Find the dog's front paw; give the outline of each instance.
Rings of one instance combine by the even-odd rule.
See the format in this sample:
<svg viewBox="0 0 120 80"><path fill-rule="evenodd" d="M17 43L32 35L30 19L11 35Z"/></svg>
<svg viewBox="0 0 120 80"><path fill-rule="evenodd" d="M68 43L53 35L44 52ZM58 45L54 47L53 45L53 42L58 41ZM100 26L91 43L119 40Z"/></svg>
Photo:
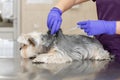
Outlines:
<svg viewBox="0 0 120 80"><path fill-rule="evenodd" d="M40 55L38 56L33 60L31 61L34 63L48 63L48 57L44 55Z"/></svg>
<svg viewBox="0 0 120 80"><path fill-rule="evenodd" d="M61 63L72 62L72 59L68 57L61 57L58 55L44 54L37 56L33 61L33 63Z"/></svg>

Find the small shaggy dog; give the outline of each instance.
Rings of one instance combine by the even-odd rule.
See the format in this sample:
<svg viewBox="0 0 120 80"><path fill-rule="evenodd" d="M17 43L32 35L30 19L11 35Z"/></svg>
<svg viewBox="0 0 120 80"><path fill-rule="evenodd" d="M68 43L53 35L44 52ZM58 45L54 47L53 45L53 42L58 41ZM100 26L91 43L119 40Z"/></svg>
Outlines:
<svg viewBox="0 0 120 80"><path fill-rule="evenodd" d="M49 30L47 34L43 34L35 32L22 35L18 38L18 41L21 45L20 51L23 58L35 58L31 61L35 62L50 63L62 63L71 62L75 60L79 61L80 60L90 59L93 60L109 60L110 58L110 57L109 53L105 50L104 50L102 45L94 38L88 37L89 36L79 35L64 35L60 29L55 35L50 35L50 31Z"/></svg>

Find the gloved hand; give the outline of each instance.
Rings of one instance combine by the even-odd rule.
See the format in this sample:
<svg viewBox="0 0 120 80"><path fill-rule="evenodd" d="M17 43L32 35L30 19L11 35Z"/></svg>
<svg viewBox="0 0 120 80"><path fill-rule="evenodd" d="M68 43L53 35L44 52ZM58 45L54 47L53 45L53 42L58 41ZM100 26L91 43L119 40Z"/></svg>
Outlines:
<svg viewBox="0 0 120 80"><path fill-rule="evenodd" d="M93 35L106 34L111 34L109 35L115 34L116 30L116 21L111 21L97 20L90 20L86 21L79 22L78 21L77 26L78 24L81 29L85 29L84 30L87 34L88 35Z"/></svg>
<svg viewBox="0 0 120 80"><path fill-rule="evenodd" d="M51 31L51 34L55 34L60 28L62 21L61 14L62 16L62 11L59 9L55 7L53 7L50 11L48 15L47 22L48 29Z"/></svg>

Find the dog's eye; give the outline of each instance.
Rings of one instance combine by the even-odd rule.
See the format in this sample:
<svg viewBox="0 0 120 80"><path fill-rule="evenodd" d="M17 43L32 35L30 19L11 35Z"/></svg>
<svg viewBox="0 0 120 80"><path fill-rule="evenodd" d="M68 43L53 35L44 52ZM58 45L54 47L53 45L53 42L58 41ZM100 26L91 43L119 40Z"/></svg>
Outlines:
<svg viewBox="0 0 120 80"><path fill-rule="evenodd" d="M21 49L27 46L28 45L22 44L21 43L19 50L23 50Z"/></svg>
<svg viewBox="0 0 120 80"><path fill-rule="evenodd" d="M21 50L23 48L21 47L18 49Z"/></svg>
<svg viewBox="0 0 120 80"><path fill-rule="evenodd" d="M22 47L25 47L27 45L23 44Z"/></svg>

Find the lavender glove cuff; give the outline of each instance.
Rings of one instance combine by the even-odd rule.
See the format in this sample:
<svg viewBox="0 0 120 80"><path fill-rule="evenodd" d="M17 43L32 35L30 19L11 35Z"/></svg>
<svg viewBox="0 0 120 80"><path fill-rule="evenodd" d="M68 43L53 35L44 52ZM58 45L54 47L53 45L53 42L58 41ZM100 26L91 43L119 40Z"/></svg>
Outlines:
<svg viewBox="0 0 120 80"><path fill-rule="evenodd" d="M108 34L115 34L116 32L116 21L108 21L107 23L107 21L103 24L106 24L106 29Z"/></svg>
<svg viewBox="0 0 120 80"><path fill-rule="evenodd" d="M61 15L62 15L62 11L58 8L56 7L54 7L50 10L52 11L56 11Z"/></svg>

